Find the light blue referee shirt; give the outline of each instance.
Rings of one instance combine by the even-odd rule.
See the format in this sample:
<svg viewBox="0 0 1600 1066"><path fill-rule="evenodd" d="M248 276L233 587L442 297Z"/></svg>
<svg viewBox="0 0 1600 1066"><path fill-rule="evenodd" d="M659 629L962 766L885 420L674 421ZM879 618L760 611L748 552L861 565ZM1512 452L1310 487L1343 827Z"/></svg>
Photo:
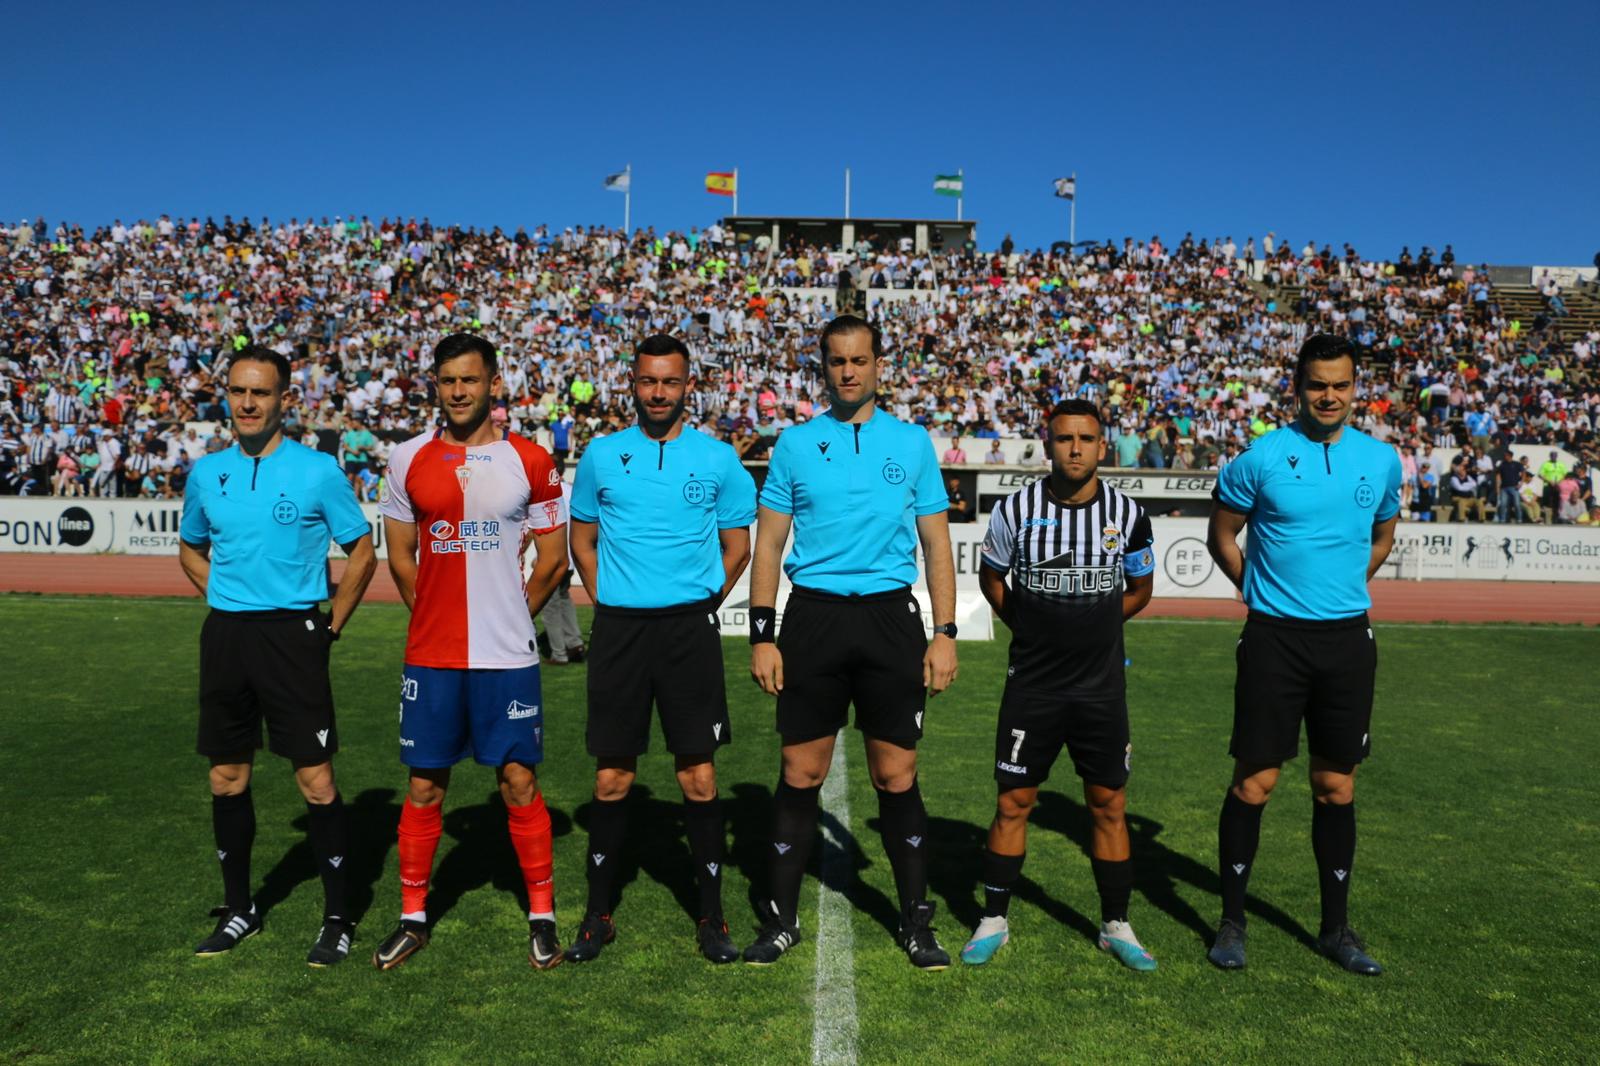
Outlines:
<svg viewBox="0 0 1600 1066"><path fill-rule="evenodd" d="M949 504L932 443L925 430L877 410L865 423L843 423L826 412L784 431L774 446L760 497L761 506L793 516L793 546L783 566L794 585L839 595L867 595L912 585L917 578L915 518L945 511Z"/></svg>
<svg viewBox="0 0 1600 1066"><path fill-rule="evenodd" d="M578 464L570 507L574 520L598 524L597 598L607 607L656 608L700 603L719 593L725 579L718 531L749 526L755 520L755 486L732 447L685 426L672 440L656 441L637 427L591 441Z"/></svg>
<svg viewBox="0 0 1600 1066"><path fill-rule="evenodd" d="M1219 473L1215 497L1229 508L1248 515L1243 595L1248 607L1272 616L1310 620L1331 620L1359 616L1371 606L1367 583L1373 526L1398 514L1401 468L1396 449L1346 426L1335 444L1313 442L1296 423L1265 434Z"/></svg>
<svg viewBox="0 0 1600 1066"><path fill-rule="evenodd" d="M344 546L369 533L369 525L341 468L333 457L284 438L267 456L252 459L237 445L197 460L186 482L180 539L194 546L210 545L211 568L206 595L209 606L224 611L308 610L328 597L328 547L330 539Z"/></svg>

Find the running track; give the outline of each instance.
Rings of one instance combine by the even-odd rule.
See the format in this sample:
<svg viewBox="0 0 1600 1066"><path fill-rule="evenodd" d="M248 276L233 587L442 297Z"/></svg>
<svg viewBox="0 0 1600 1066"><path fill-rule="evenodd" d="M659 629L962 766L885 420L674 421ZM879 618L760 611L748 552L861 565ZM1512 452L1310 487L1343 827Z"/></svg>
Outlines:
<svg viewBox="0 0 1600 1066"><path fill-rule="evenodd" d="M1374 620L1389 622L1516 623L1534 622L1600 625L1600 585L1486 581L1411 581L1377 580L1371 584ZM175 557L153 556L0 553L0 592L135 596L142 597L195 595L194 590L181 573ZM1244 606L1232 601L1171 598L1157 598L1143 614L1147 617L1242 619ZM374 602L398 602L400 597L381 562L367 597ZM573 587L575 602L588 602L580 586ZM333 562L335 577L342 571L342 560Z"/></svg>

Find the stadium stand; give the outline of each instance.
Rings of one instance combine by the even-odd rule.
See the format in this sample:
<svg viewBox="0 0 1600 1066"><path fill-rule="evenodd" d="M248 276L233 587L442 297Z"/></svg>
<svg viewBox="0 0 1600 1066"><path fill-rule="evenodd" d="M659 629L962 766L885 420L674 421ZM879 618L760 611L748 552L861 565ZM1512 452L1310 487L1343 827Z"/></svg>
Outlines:
<svg viewBox="0 0 1600 1066"><path fill-rule="evenodd" d="M1386 261L1268 238L1111 241L1068 258L1062 250L915 249L908 238L875 242L865 234L847 249L737 242L720 223L683 232L470 228L358 216L322 220L169 219L92 229L40 219L0 227L0 492L176 496L195 457L229 444L218 374L233 349L257 340L291 356L290 430L341 454L373 433L376 459L432 416L425 357L438 337L461 328L483 332L503 352L506 390L495 417L574 458L590 438L628 423L627 354L638 335L668 329L684 335L699 358L692 417L757 462L782 430L816 412L816 330L841 305L860 310L881 326L892 362L890 410L926 425L952 464L1039 463L1040 414L1062 396L1086 396L1105 409L1116 466L1211 470L1290 415L1286 392L1294 351L1310 331L1347 334L1362 352L1356 425L1401 449L1409 473L1408 502L1419 516L1489 519L1499 501L1496 461L1523 458L1536 478L1552 449L1561 468L1534 489L1546 520L1590 521L1599 396L1600 299L1547 278L1496 286L1489 271L1426 248ZM353 474L365 496L375 493L378 473ZM1469 483L1452 477L1463 468L1490 475ZM1423 461L1439 483L1426 492ZM1469 490L1483 506L1456 503Z"/></svg>

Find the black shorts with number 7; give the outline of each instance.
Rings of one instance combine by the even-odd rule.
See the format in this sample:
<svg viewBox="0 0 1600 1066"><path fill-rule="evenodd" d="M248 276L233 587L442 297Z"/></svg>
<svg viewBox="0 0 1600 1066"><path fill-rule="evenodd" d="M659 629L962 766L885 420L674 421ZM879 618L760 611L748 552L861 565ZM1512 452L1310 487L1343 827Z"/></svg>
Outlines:
<svg viewBox="0 0 1600 1066"><path fill-rule="evenodd" d="M1064 746L1083 782L1119 790L1128 781L1131 757L1129 718L1125 695L1082 697L1055 693L1019 690L1008 685L1002 698L995 742L995 778L1002 789L1036 787L1045 781Z"/></svg>

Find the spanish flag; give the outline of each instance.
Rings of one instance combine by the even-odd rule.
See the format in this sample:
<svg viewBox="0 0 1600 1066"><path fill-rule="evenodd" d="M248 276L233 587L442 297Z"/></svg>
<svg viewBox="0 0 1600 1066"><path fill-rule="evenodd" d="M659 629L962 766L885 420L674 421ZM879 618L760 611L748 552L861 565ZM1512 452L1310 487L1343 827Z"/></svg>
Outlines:
<svg viewBox="0 0 1600 1066"><path fill-rule="evenodd" d="M706 174L705 187L707 193L726 196L732 196L736 194L736 175L732 172L710 172Z"/></svg>

